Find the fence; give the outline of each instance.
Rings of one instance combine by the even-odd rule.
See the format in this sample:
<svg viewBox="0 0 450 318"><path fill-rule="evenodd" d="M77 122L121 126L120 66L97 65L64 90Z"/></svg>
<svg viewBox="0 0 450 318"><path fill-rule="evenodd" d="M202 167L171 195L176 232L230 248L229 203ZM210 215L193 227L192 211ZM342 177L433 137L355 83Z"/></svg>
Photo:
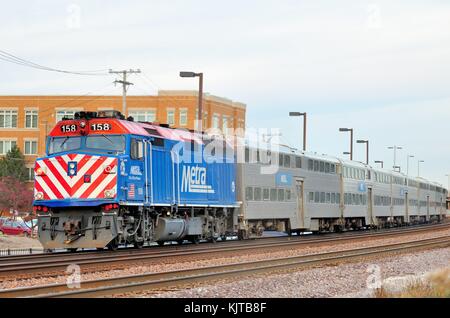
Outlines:
<svg viewBox="0 0 450 318"><path fill-rule="evenodd" d="M40 249L28 248L24 249L0 249L0 256L9 256L22 255L26 255L38 253L42 253L42 250Z"/></svg>

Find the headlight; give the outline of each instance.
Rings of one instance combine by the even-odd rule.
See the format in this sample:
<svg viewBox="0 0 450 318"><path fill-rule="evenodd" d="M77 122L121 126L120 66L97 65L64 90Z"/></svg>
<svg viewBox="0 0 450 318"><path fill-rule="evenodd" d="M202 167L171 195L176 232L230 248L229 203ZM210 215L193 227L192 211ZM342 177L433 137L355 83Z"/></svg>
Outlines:
<svg viewBox="0 0 450 318"><path fill-rule="evenodd" d="M105 190L104 193L105 198L106 198L110 199L115 197L115 192L112 188L112 190Z"/></svg>
<svg viewBox="0 0 450 318"><path fill-rule="evenodd" d="M36 176L45 176L46 174L46 169L44 168L38 168L36 171Z"/></svg>
<svg viewBox="0 0 450 318"><path fill-rule="evenodd" d="M37 192L35 195L35 200L43 200L44 196L45 195L41 192Z"/></svg>

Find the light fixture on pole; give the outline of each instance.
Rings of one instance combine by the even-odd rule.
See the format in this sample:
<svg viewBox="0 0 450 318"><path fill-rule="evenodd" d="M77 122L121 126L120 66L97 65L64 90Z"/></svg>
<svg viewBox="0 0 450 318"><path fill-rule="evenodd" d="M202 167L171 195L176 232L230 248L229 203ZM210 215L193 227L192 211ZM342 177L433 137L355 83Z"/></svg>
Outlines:
<svg viewBox="0 0 450 318"><path fill-rule="evenodd" d="M418 160L418 177L420 177L420 164L426 162L423 160Z"/></svg>
<svg viewBox="0 0 450 318"><path fill-rule="evenodd" d="M353 134L354 130L351 128L340 128L339 131L342 132L350 132L350 152L344 152L344 154L349 154L350 156L350 160L353 160Z"/></svg>
<svg viewBox="0 0 450 318"><path fill-rule="evenodd" d="M362 144L366 144L366 163L368 166L369 162L369 140L357 140L357 143Z"/></svg>
<svg viewBox="0 0 450 318"><path fill-rule="evenodd" d="M201 134L203 130L203 77L203 73L187 72L180 72L180 77L185 78L190 78L199 77L199 86L198 107L198 119L197 117L198 123L198 130Z"/></svg>
<svg viewBox="0 0 450 318"><path fill-rule="evenodd" d="M303 116L303 151L306 151L306 141L307 123L307 113L295 112L291 112L290 111L289 116L294 117L299 117Z"/></svg>
<svg viewBox="0 0 450 318"><path fill-rule="evenodd" d="M389 148L387 149L394 150L394 166L393 164L394 171L396 166L397 166L396 161L396 154L397 150L400 150L404 148L396 145L395 145L391 147L387 147Z"/></svg>
<svg viewBox="0 0 450 318"><path fill-rule="evenodd" d="M381 164L381 168L384 168L384 161L374 161L375 163L380 164Z"/></svg>

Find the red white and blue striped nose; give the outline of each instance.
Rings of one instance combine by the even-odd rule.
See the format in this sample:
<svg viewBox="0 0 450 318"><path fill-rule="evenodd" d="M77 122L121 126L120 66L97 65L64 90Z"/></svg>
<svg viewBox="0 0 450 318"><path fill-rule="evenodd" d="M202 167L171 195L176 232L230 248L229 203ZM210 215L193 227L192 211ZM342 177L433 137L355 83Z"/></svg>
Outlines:
<svg viewBox="0 0 450 318"><path fill-rule="evenodd" d="M79 154L71 154L38 160L36 163L35 171L36 175L35 181L35 193L43 193L43 200L80 199L109 199L117 197L117 173L118 159L110 157Z"/></svg>

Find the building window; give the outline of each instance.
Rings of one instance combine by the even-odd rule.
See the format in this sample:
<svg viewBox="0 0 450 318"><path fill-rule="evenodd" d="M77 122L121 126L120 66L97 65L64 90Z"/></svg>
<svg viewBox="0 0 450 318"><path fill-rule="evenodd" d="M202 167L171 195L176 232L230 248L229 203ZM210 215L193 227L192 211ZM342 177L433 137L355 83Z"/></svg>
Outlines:
<svg viewBox="0 0 450 318"><path fill-rule="evenodd" d="M25 128L38 128L38 124L37 126L38 120L38 111L34 110L30 111L26 111L25 118Z"/></svg>
<svg viewBox="0 0 450 318"><path fill-rule="evenodd" d="M151 111L131 111L129 112L129 116L133 117L133 118L135 122L149 122L151 123L156 121L156 112L153 110L149 110Z"/></svg>
<svg viewBox="0 0 450 318"><path fill-rule="evenodd" d="M8 140L0 140L0 155L5 155L13 148L17 145L16 141Z"/></svg>
<svg viewBox="0 0 450 318"><path fill-rule="evenodd" d="M228 134L228 130L229 126L228 128L229 123L228 122L228 118L227 116L223 116L222 124L222 128L223 132L225 135Z"/></svg>
<svg viewBox="0 0 450 318"><path fill-rule="evenodd" d="M17 128L17 111L13 110L0 110L0 128Z"/></svg>
<svg viewBox="0 0 450 318"><path fill-rule="evenodd" d="M37 153L37 141L25 141L24 154L27 155L36 155Z"/></svg>
<svg viewBox="0 0 450 318"><path fill-rule="evenodd" d="M56 116L56 121L57 123L61 121L65 118L70 119L74 119L75 111L71 111L69 110L67 111L57 111Z"/></svg>
<svg viewBox="0 0 450 318"><path fill-rule="evenodd" d="M188 113L187 109L181 109L180 112L180 126L187 126L188 120Z"/></svg>
<svg viewBox="0 0 450 318"><path fill-rule="evenodd" d="M31 168L29 167L25 168L27 169L27 180L29 181L33 181L34 179L34 169L32 166Z"/></svg>
<svg viewBox="0 0 450 318"><path fill-rule="evenodd" d="M220 129L220 115L216 114L214 114L213 117L213 123L212 128L219 129Z"/></svg>
<svg viewBox="0 0 450 318"><path fill-rule="evenodd" d="M168 110L167 113L167 124L171 126L175 125L175 111L173 110Z"/></svg>

